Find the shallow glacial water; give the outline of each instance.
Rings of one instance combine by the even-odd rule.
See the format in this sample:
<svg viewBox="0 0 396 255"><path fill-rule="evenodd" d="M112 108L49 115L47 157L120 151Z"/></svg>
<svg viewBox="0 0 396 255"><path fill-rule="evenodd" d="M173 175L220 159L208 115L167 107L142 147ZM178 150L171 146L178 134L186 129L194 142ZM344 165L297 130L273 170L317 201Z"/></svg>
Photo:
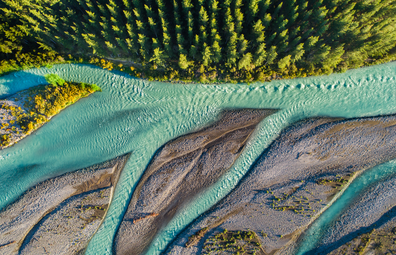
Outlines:
<svg viewBox="0 0 396 255"><path fill-rule="evenodd" d="M237 108L270 108L281 109L277 113L262 121L245 149L230 171L210 189L200 195L180 212L162 231L153 242L147 254L159 254L181 229L228 193L248 170L254 161L279 133L283 128L300 119L317 116L352 117L371 116L396 113L396 62L382 65L354 70L341 74L326 76L250 84L204 85L197 84L185 85L143 81L116 71L111 72L94 66L69 64L56 65L50 69L43 68L17 72L0 77L0 98L16 92L45 82L44 75L50 73L56 73L66 80L78 82L95 83L104 90L82 100L66 109L37 131L11 148L0 151L0 209L12 202L27 189L38 182L53 176L101 162L132 151L132 155L121 176L105 221L90 243L87 254L110 254L114 235L125 211L132 193L146 166L157 149L169 140L197 129L215 120L222 109Z"/></svg>

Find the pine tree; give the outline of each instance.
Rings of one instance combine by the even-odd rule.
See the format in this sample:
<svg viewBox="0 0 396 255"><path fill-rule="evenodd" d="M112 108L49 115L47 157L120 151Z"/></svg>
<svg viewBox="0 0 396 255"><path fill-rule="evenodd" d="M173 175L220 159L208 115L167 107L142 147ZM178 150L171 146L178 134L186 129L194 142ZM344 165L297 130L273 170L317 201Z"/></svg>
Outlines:
<svg viewBox="0 0 396 255"><path fill-rule="evenodd" d="M293 47L294 49L293 51L292 49L290 56L291 54L291 60L293 63L298 61L302 58L305 53L304 47L304 43L299 43L297 47Z"/></svg>
<svg viewBox="0 0 396 255"><path fill-rule="evenodd" d="M194 61L197 57L198 59L198 49L197 45L199 44L199 37L197 34L194 39L194 41L191 47L190 48L189 54L190 58L194 59Z"/></svg>
<svg viewBox="0 0 396 255"><path fill-rule="evenodd" d="M291 55L288 55L284 57L278 61L278 68L281 70L283 70L290 65Z"/></svg>
<svg viewBox="0 0 396 255"><path fill-rule="evenodd" d="M187 51L185 49L185 39L184 41L185 35L184 37L183 31L181 19L182 19L181 14L181 9L178 4L176 0L173 0L174 7L175 25L175 29L177 42L178 48L178 55L183 54L184 56L187 55Z"/></svg>
<svg viewBox="0 0 396 255"><path fill-rule="evenodd" d="M277 56L278 55L276 51L276 46L271 46L270 50L268 52L266 61L266 65L269 65L273 63Z"/></svg>
<svg viewBox="0 0 396 255"><path fill-rule="evenodd" d="M147 17L146 10L142 1L137 0L133 0L133 9L132 11L135 17L136 29L138 38L137 41L140 46L139 52L143 63L148 63L151 58L153 54L152 43L152 38L151 36L152 32L150 29L150 24Z"/></svg>
<svg viewBox="0 0 396 255"><path fill-rule="evenodd" d="M328 70L331 69L336 68L339 63L343 60L342 57L344 55L345 51L343 47L344 46L343 44L333 49L332 48L328 56L323 60L321 64L323 68Z"/></svg>
<svg viewBox="0 0 396 255"><path fill-rule="evenodd" d="M200 33L200 44L202 45L205 43L207 43L207 37L206 28L208 24L209 18L206 9L203 7L205 6L201 6L199 13L199 17Z"/></svg>
<svg viewBox="0 0 396 255"><path fill-rule="evenodd" d="M126 19L126 23L125 26L127 34L125 41L128 48L129 52L131 52L131 57L135 62L139 60L141 56L140 55L140 45L138 41L138 34L139 32L135 21L135 17L133 11L133 6L128 1L128 9L124 10L123 11L124 15Z"/></svg>
<svg viewBox="0 0 396 255"><path fill-rule="evenodd" d="M186 74L200 67L205 72L220 67L225 68L226 73L240 69L236 77L243 77L249 80L250 73L263 75L270 71L282 72L299 75L298 68L305 68L311 74L328 73L396 58L396 0L285 0L281 1L263 0L121 0L70 0L66 1L52 0L2 0L0 4L0 55L5 58L14 57L27 47L36 48L40 51L51 51L55 49L63 53L90 54L106 57L127 57L146 68L160 67L166 70L189 70L180 74Z"/></svg>
<svg viewBox="0 0 396 255"><path fill-rule="evenodd" d="M179 59L179 67L184 70L188 68L189 64L187 60L187 59L186 55L182 54L180 54Z"/></svg>
<svg viewBox="0 0 396 255"><path fill-rule="evenodd" d="M243 33L242 35L241 33L240 38L238 38L238 43L237 50L240 55L242 55L246 52L248 44L248 41L245 39Z"/></svg>
<svg viewBox="0 0 396 255"><path fill-rule="evenodd" d="M320 45L315 51L314 50L310 59L310 62L314 64L318 64L323 62L329 54L331 49L331 47L327 45L322 42L318 44Z"/></svg>
<svg viewBox="0 0 396 255"><path fill-rule="evenodd" d="M100 48L98 44L94 34L82 34L82 35L86 42L93 51L92 52L92 54L96 55L94 54L96 54L98 49Z"/></svg>
<svg viewBox="0 0 396 255"><path fill-rule="evenodd" d="M235 33L236 32L239 37L241 33L242 33L244 16L241 10L242 0L235 0L234 13Z"/></svg>
<svg viewBox="0 0 396 255"><path fill-rule="evenodd" d="M223 10L225 10L224 19L223 24L224 22L224 27L223 31L224 37L224 45L226 56L225 60L227 68L231 68L236 64L237 58L237 51L236 53L237 40L238 36L234 29L235 25L234 24L232 15L230 5L231 0L225 0L222 6Z"/></svg>
<svg viewBox="0 0 396 255"><path fill-rule="evenodd" d="M240 60L239 59L238 65L238 69L244 69L249 70L251 65L252 59L252 55L249 51L249 53L244 54Z"/></svg>
<svg viewBox="0 0 396 255"><path fill-rule="evenodd" d="M153 55L149 61L150 62L160 67L164 67L166 64L166 57L162 51L161 51L158 47L154 49L153 54Z"/></svg>
<svg viewBox="0 0 396 255"><path fill-rule="evenodd" d="M211 32L210 35L210 39L211 49L212 55L211 62L215 63L219 63L221 60L221 48L220 46L221 38L217 28L218 26L216 18L218 10L218 1L214 0L210 8L210 15L209 28Z"/></svg>
<svg viewBox="0 0 396 255"><path fill-rule="evenodd" d="M164 50L163 54L167 56L167 58L172 58L173 56L173 51L171 45L171 35L169 31L169 24L167 20L166 12L167 12L165 4L164 4L163 0L156 0L156 1L158 8L158 13L161 23L162 36L159 37L162 38L162 46Z"/></svg>
<svg viewBox="0 0 396 255"><path fill-rule="evenodd" d="M255 22L257 13L259 12L259 1L261 0L250 0L248 5L247 6L247 7L244 24L244 28L245 34L248 34L250 31L247 29L253 26Z"/></svg>
<svg viewBox="0 0 396 255"><path fill-rule="evenodd" d="M216 63L220 62L222 57L221 54L221 48L219 44L219 42L220 40L215 40L211 47L212 56L211 61L215 63ZM220 39L220 37L218 38Z"/></svg>
<svg viewBox="0 0 396 255"><path fill-rule="evenodd" d="M184 15L187 21L188 38L187 43L188 41L188 45L191 45L193 42L194 38L194 34L193 25L194 27L193 20L192 11L193 5L191 2L191 0L183 0L182 3L182 7Z"/></svg>
<svg viewBox="0 0 396 255"><path fill-rule="evenodd" d="M211 53L210 47L205 44L204 45L204 51L202 55L202 62L203 66L207 66L211 63L212 55L212 51Z"/></svg>
<svg viewBox="0 0 396 255"><path fill-rule="evenodd" d="M157 23L158 17L157 13L154 11L152 7L145 4L144 7L147 15L148 23L149 24L151 33L150 34L154 37L158 39L158 37L160 33L160 29Z"/></svg>
<svg viewBox="0 0 396 255"><path fill-rule="evenodd" d="M144 63L145 62L149 62L150 58L151 60L151 55L149 50L147 50L151 47L150 40L148 37L142 34L138 34L138 41L140 45L140 54L143 58Z"/></svg>
<svg viewBox="0 0 396 255"><path fill-rule="evenodd" d="M256 66L261 66L262 64L265 60L267 55L265 42L264 29L265 29L263 25L262 26L262 21L259 19L254 25L252 31L252 36L253 39L252 44L252 49L254 53L254 61L253 61Z"/></svg>

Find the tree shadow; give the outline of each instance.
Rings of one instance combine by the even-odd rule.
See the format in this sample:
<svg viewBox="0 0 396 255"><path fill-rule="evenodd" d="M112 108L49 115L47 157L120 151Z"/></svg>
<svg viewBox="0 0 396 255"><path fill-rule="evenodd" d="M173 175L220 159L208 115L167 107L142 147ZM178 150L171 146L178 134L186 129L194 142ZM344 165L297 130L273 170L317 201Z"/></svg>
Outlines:
<svg viewBox="0 0 396 255"><path fill-rule="evenodd" d="M23 71L17 71L0 77L0 99L3 99L22 90L23 90L39 85L43 84L47 84L46 80L45 80L44 76L30 73L31 72Z"/></svg>

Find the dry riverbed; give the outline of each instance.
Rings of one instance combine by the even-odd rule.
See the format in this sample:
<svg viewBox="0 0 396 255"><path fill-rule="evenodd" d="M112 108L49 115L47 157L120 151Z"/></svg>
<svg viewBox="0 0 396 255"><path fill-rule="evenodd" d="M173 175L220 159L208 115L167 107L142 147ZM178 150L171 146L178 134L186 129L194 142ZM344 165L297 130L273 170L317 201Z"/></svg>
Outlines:
<svg viewBox="0 0 396 255"><path fill-rule="evenodd" d="M334 202L357 176L367 169L396 157L396 115L355 119L313 118L295 123L283 130L279 136L262 154L234 189L225 197L181 232L164 253L169 254L294 254L300 236L316 218ZM113 246L113 254L144 254L159 231L186 205L195 197L212 185L229 169L240 155L259 122L277 110L224 110L218 121L200 130L169 141L156 152L136 187L116 234ZM125 155L104 163L47 180L28 190L16 201L0 211L0 254L82 254L91 238L99 227L110 204L113 190L121 171L130 155ZM396 252L396 186L396 176L370 187L349 207L345 209L341 218L324 237L320 247L311 254L343 254L348 253L387 254Z"/></svg>

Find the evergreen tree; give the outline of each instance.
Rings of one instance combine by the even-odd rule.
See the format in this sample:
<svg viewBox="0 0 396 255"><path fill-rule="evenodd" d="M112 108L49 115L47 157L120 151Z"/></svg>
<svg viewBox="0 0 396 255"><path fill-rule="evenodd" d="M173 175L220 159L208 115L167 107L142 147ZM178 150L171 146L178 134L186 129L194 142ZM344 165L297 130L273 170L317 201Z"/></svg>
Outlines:
<svg viewBox="0 0 396 255"><path fill-rule="evenodd" d="M225 62L227 67L229 68L233 67L236 63L237 59L237 54L236 50L237 40L238 37L235 31L234 27L235 27L232 16L230 4L231 0L225 0L222 6L222 7L225 11L224 18L223 24L224 22L224 27L223 31L224 37L224 46L226 55L225 58Z"/></svg>
<svg viewBox="0 0 396 255"><path fill-rule="evenodd" d="M179 59L179 65L181 69L187 69L189 65L189 63L188 63L186 55L182 54L180 54Z"/></svg>
<svg viewBox="0 0 396 255"><path fill-rule="evenodd" d="M187 21L187 28L188 32L187 35L188 41L187 39L188 45L191 45L193 42L194 38L194 34L193 25L194 27L192 12L193 5L191 2L191 0L183 0L182 3L183 14Z"/></svg>
<svg viewBox="0 0 396 255"><path fill-rule="evenodd" d="M203 66L207 66L211 63L212 55L212 51L211 53L210 47L205 44L204 45L204 51L202 55L202 62Z"/></svg>
<svg viewBox="0 0 396 255"><path fill-rule="evenodd" d="M252 55L249 51L249 53L244 54L240 60L239 59L238 65L238 69L245 69L249 70L251 65L252 59Z"/></svg>
<svg viewBox="0 0 396 255"><path fill-rule="evenodd" d="M252 30L253 37L252 46L254 54L254 64L257 66L261 66L262 64L265 60L267 55L265 42L264 31L264 27L261 20L258 20L253 27L253 32Z"/></svg>
<svg viewBox="0 0 396 255"><path fill-rule="evenodd" d="M169 31L169 24L167 20L167 17L166 12L167 12L165 4L163 0L156 0L156 1L158 8L158 15L160 19L162 34L162 46L164 50L164 55L168 58L172 58L173 56L173 52L171 44L171 35Z"/></svg>
<svg viewBox="0 0 396 255"><path fill-rule="evenodd" d="M277 56L278 55L276 51L276 46L271 46L270 50L269 50L267 55L266 64L269 65L273 63Z"/></svg>
<svg viewBox="0 0 396 255"><path fill-rule="evenodd" d="M153 55L149 61L150 62L160 67L164 67L166 64L166 57L162 51L161 51L158 47L154 49L153 54Z"/></svg>
<svg viewBox="0 0 396 255"><path fill-rule="evenodd" d="M284 57L278 61L278 68L281 70L283 70L290 65L291 55L288 55Z"/></svg>
<svg viewBox="0 0 396 255"><path fill-rule="evenodd" d="M181 19L182 19L181 14L181 9L179 6L179 5L176 0L173 0L174 9L175 25L176 36L178 49L178 54L181 55L179 54L187 55L187 51L185 49L185 37L183 33L183 31Z"/></svg>
<svg viewBox="0 0 396 255"><path fill-rule="evenodd" d="M212 54L211 62L215 63L219 63L221 60L221 45L220 47L221 38L217 28L218 26L216 18L217 17L218 7L218 2L215 0L213 0L210 9L210 15L209 28L211 32L210 35L211 50Z"/></svg>

